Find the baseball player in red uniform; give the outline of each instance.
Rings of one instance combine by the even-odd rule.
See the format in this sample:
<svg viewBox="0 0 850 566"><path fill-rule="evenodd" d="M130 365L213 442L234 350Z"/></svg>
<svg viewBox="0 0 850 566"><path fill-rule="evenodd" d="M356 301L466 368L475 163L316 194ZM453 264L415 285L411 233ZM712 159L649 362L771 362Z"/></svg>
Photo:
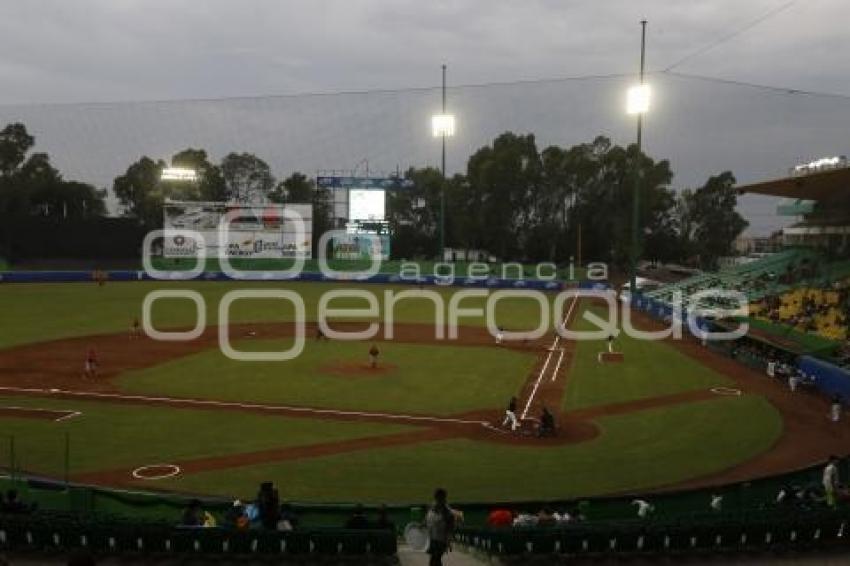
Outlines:
<svg viewBox="0 0 850 566"><path fill-rule="evenodd" d="M85 369L84 376L87 378L97 378L98 360L96 351L92 348L90 348L87 353L85 362L84 371Z"/></svg>

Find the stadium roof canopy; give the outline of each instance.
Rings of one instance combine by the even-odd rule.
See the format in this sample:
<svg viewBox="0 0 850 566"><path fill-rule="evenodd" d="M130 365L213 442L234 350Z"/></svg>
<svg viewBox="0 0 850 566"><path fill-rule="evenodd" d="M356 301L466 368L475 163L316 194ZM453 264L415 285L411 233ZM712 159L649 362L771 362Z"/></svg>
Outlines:
<svg viewBox="0 0 850 566"><path fill-rule="evenodd" d="M805 175L789 176L784 178L761 182L737 187L740 194L757 194L797 199L802 199L820 201L828 201L847 197L850 193L850 166L811 173Z"/></svg>

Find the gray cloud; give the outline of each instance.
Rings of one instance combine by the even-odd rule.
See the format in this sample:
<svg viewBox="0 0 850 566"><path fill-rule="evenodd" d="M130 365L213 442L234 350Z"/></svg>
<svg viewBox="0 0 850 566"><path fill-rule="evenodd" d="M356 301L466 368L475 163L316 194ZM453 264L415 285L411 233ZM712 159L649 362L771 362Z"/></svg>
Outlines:
<svg viewBox="0 0 850 566"><path fill-rule="evenodd" d="M638 60L639 19L648 18L648 68L660 69L783 3L779 0L651 1L476 0L452 1L375 0L299 1L30 0L0 4L0 121L24 120L66 175L105 186L140 154L164 157L187 145L207 147L217 158L231 150L257 151L282 176L296 169L312 172L319 168L348 167L367 157L377 170L435 163L435 147L428 135L428 116L440 104L437 90L328 96L253 98L240 100L133 103L128 101L219 98L245 95L436 86L439 81L439 64L448 62L450 84L471 84L540 77L635 72ZM677 186L693 186L725 168L733 170L742 182L778 175L799 159L848 152L849 100L793 96L665 76L654 76L655 108L647 119L646 150L672 160ZM452 88L449 101L459 120L459 136L452 141L451 167L461 170L469 153L505 129L536 132L541 144L569 145L589 140L601 133L627 144L634 138L634 122L622 114L622 93L629 79ZM801 0L766 22L682 65L678 70L796 88L850 93L850 61L835 54L848 51L840 0ZM772 200L758 199L743 203L757 233L776 226ZM114 104L72 104L111 100Z"/></svg>

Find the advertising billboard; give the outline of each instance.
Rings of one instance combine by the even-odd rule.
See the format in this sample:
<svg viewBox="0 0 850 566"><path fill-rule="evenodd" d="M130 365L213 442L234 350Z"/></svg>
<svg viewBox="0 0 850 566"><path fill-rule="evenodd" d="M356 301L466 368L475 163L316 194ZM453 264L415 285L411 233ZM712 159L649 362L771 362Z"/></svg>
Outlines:
<svg viewBox="0 0 850 566"><path fill-rule="evenodd" d="M333 258L337 259L360 260L360 259L377 260L388 260L390 255L390 239L389 235L383 234L370 234L361 233L357 234L347 234L343 236L339 236L332 239Z"/></svg>
<svg viewBox="0 0 850 566"><path fill-rule="evenodd" d="M163 255L170 258L179 257L279 258L310 258L312 247L312 206L308 204L266 205L250 205L208 202L184 202L168 201L164 206L164 230ZM200 242L188 236L180 230L193 230L201 235ZM293 213L298 214L302 220L303 230L300 234Z"/></svg>

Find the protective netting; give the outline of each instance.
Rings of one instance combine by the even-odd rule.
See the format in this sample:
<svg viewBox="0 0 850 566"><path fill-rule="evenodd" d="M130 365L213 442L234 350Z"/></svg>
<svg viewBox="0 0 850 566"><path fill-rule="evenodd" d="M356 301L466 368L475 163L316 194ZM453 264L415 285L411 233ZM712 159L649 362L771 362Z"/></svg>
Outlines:
<svg viewBox="0 0 850 566"><path fill-rule="evenodd" d="M384 172L415 166L440 165L440 142L431 136L430 117L441 110L440 88L202 100L73 104L0 105L0 124L21 120L37 138L36 151L46 151L65 177L106 187L141 155L166 159L185 147L205 148L216 161L230 151L252 152L269 163L278 179L298 170L312 176L319 170L364 168ZM650 155L671 160L675 187L694 187L723 170L732 170L740 183L781 176L794 164L817 157L847 153L850 124L850 98L765 89L659 72L648 77L653 93L652 107L645 119L644 148ZM632 75L605 76L452 87L448 91L448 109L457 119L457 134L448 141L447 172L463 171L470 154L505 130L536 134L539 150L550 144L566 146L590 141L598 135L609 136L615 143L628 144L635 140L635 120L625 114L625 89L636 81ZM774 199L747 197L740 203L754 233L765 233L778 225Z"/></svg>

